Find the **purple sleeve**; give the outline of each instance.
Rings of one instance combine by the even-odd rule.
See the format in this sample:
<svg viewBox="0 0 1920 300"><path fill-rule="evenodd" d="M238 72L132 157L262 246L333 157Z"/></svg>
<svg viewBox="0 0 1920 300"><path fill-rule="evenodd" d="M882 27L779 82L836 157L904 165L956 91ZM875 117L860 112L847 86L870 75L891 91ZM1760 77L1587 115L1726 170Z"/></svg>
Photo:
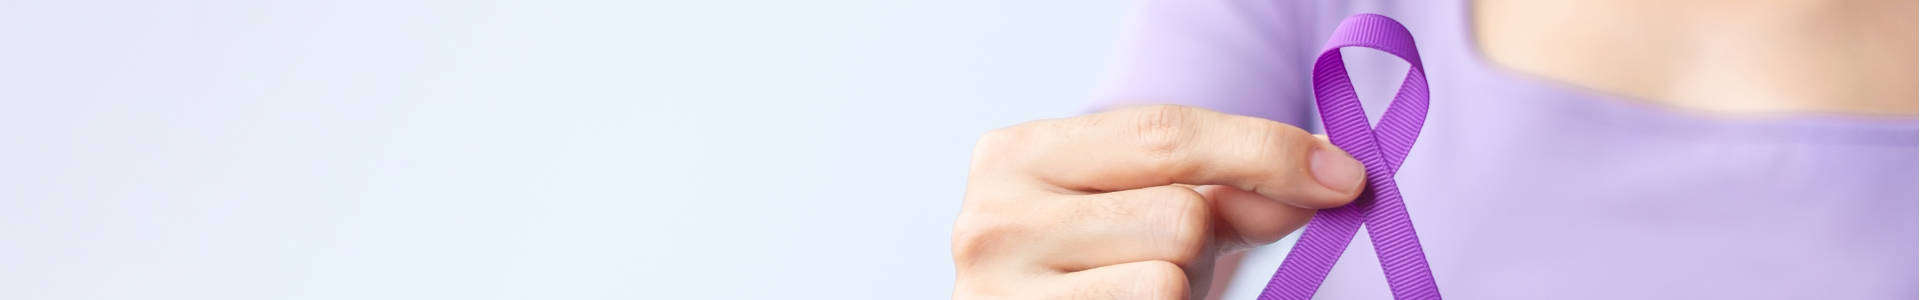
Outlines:
<svg viewBox="0 0 1920 300"><path fill-rule="evenodd" d="M1310 119L1311 94L1308 85L1312 54L1311 45L1314 17L1307 1L1177 0L1146 0L1135 16L1133 26L1107 79L1095 97L1094 108L1098 110L1150 104L1177 104L1204 108L1235 114L1262 117L1299 126Z"/></svg>

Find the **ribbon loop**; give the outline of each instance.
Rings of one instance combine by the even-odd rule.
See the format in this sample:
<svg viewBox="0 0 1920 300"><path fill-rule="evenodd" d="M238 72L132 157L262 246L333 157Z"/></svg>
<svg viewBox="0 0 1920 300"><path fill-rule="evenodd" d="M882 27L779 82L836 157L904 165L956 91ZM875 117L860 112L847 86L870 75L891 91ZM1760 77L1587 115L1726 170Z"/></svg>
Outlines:
<svg viewBox="0 0 1920 300"><path fill-rule="evenodd" d="M1423 66L1411 35L1404 26L1387 17L1374 14L1360 14L1345 19L1325 45L1314 67L1314 93L1323 124L1332 143L1360 160L1367 170L1368 184L1361 196L1349 205L1320 211L1311 220L1261 295L1262 299L1310 299L1360 227L1366 225L1395 299L1440 299L1440 295L1393 177L1411 149L1425 121L1429 98ZM1406 78L1377 126L1371 126L1351 83L1339 48L1360 47L1382 50L1410 63Z"/></svg>

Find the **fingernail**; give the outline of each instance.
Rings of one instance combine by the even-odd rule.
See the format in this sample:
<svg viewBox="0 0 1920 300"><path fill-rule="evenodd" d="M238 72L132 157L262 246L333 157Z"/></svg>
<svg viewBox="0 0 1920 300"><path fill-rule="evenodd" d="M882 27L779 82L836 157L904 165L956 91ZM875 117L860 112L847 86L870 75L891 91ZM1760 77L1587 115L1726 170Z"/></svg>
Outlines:
<svg viewBox="0 0 1920 300"><path fill-rule="evenodd" d="M1329 189L1342 192L1351 192L1357 190L1364 181L1365 172L1364 168L1360 162L1344 153L1328 147L1321 147L1312 153L1310 159L1310 170L1318 182Z"/></svg>

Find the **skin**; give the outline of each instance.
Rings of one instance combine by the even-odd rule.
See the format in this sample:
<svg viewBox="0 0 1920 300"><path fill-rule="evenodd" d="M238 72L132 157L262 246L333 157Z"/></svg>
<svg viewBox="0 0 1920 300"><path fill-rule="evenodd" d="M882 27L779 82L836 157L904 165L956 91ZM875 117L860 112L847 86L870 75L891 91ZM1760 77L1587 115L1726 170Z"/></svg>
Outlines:
<svg viewBox="0 0 1920 300"><path fill-rule="evenodd" d="M982 137L975 148L962 212L956 223L951 245L958 274L955 299L1019 298L1128 299L1200 299L1206 294L1216 256L1270 243L1305 224L1315 210L1343 205L1357 197L1365 180L1363 165L1330 143L1293 126L1259 118L1230 115L1201 109L1165 105L1118 110L1072 118L1036 121L993 131Z"/></svg>
<svg viewBox="0 0 1920 300"><path fill-rule="evenodd" d="M1243 249L1272 242L1304 225L1315 209L1334 207L1357 198L1364 172L1359 164L1324 140L1294 127L1266 120L1176 106L1157 106L1119 110L1071 118L1035 121L989 132L976 144L963 208L955 227L952 244L957 273L955 299L1202 299L1225 286L1211 279L1231 275ZM1510 71L1679 110L1716 115L1822 114L1879 117L1916 115L1916 1L1550 1L1482 0L1472 2L1475 41L1486 60Z"/></svg>
<svg viewBox="0 0 1920 300"><path fill-rule="evenodd" d="M1719 115L1826 114L1873 116L1913 116L1920 105L1916 92L1916 1L1672 1L1666 0L1568 1L1480 0L1472 8L1474 33L1483 56L1506 69L1604 93L1620 95L1674 109Z"/></svg>

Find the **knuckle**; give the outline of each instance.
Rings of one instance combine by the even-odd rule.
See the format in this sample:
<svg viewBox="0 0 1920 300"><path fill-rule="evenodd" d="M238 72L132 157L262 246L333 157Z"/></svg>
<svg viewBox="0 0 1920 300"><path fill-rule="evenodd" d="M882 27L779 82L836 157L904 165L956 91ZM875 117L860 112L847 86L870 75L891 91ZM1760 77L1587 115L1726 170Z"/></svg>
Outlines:
<svg viewBox="0 0 1920 300"><path fill-rule="evenodd" d="M1128 290L1136 291L1138 296L1142 296L1149 299L1184 299L1188 294L1188 280L1183 269L1173 263L1165 261L1147 261L1142 263L1141 270Z"/></svg>
<svg viewBox="0 0 1920 300"><path fill-rule="evenodd" d="M1004 246L1006 242L1019 233L1021 229L1007 222L975 213L966 213L959 217L954 226L951 243L952 255L958 269L966 270L990 258L999 248Z"/></svg>
<svg viewBox="0 0 1920 300"><path fill-rule="evenodd" d="M1019 294L1011 289L1007 278L1011 260L1015 258L1006 254L1020 250L1008 248L1017 246L1020 239L1029 237L1024 234L1032 229L1023 227L1016 219L974 209L965 209L956 221L950 243L955 269L955 299L1000 299Z"/></svg>
<svg viewBox="0 0 1920 300"><path fill-rule="evenodd" d="M1137 137L1137 146L1146 153L1159 157L1171 156L1181 150L1181 146L1190 138L1194 130L1191 125L1194 112L1192 108L1174 105L1158 105L1147 107L1139 108L1133 116L1132 124L1133 136Z"/></svg>
<svg viewBox="0 0 1920 300"><path fill-rule="evenodd" d="M1159 224L1153 226L1159 228L1159 233L1168 246L1159 257L1176 262L1190 262L1202 257L1210 230L1210 213L1205 197L1190 188L1175 186L1153 187L1154 195L1146 201L1154 206L1145 208L1156 213Z"/></svg>
<svg viewBox="0 0 1920 300"><path fill-rule="evenodd" d="M1190 188L1168 185L1100 195L1088 201L1066 201L1059 205L1068 206L1069 213L1057 214L1063 217L1054 219L1059 227L1109 227L1119 225L1137 232L1139 238L1151 241L1146 254L1152 258L1185 263L1195 261L1205 256L1211 230L1209 205L1204 196Z"/></svg>
<svg viewBox="0 0 1920 300"><path fill-rule="evenodd" d="M978 170L983 167L1004 159L1008 152L1012 149L1011 145L1015 145L1022 134L1022 127L1017 126L995 129L982 134L976 142L972 153L970 170Z"/></svg>
<svg viewBox="0 0 1920 300"><path fill-rule="evenodd" d="M1167 211L1173 214L1168 238L1175 246L1168 255L1169 259L1178 262L1191 262L1202 257L1210 231L1209 208L1205 198L1193 190L1183 187L1173 187L1183 191L1178 198L1169 198L1168 204L1175 206Z"/></svg>

